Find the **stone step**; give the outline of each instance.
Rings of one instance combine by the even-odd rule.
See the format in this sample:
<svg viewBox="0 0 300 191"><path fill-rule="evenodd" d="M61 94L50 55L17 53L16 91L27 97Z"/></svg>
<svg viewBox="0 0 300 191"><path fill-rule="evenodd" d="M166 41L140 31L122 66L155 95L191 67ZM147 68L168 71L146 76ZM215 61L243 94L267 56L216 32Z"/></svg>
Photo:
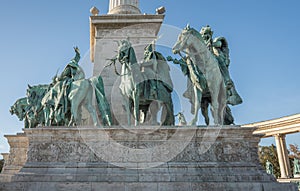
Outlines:
<svg viewBox="0 0 300 191"><path fill-rule="evenodd" d="M291 184L268 182L248 182L243 182L157 182L153 183L145 182L132 183L116 182L109 183L109 182L47 182L18 182L7 184L0 184L0 191L22 191L26 190L35 191L64 191L68 190L75 191L136 191L198 191L217 190L224 191L222 190L231 191L243 190L248 191L296 191L296 184Z"/></svg>
<svg viewBox="0 0 300 191"><path fill-rule="evenodd" d="M221 190L230 191L240 190L267 191L297 191L295 184L280 184L261 167L258 160L257 146L260 138L252 135L254 128L226 127L219 129L215 127L199 128L188 127L174 128L163 127L154 131L145 127L131 128L130 131L121 127L105 128L47 128L25 129L29 142L26 162L22 169L13 177L11 182L0 184L0 190L6 191L10 190L35 191L61 190L108 191L170 191L191 191L202 190L217 191ZM162 140L169 142L162 147L153 148L158 144L163 144ZM109 135L110 139L105 139Z"/></svg>
<svg viewBox="0 0 300 191"><path fill-rule="evenodd" d="M24 174L20 173L14 176L12 180L16 182L47 182L51 181L58 182L112 182L110 181L117 182L158 182L162 181L179 182L245 182L258 182L275 181L274 177L268 175L260 174L234 174L230 175L220 174L198 174L176 173L164 173L132 174L124 173L116 174L118 173L110 174L78 174L74 173L66 174L52 174L48 173L43 175L41 174Z"/></svg>
<svg viewBox="0 0 300 191"><path fill-rule="evenodd" d="M0 177L0 183L3 182L10 182L12 178L14 175L15 174L2 174L1 172Z"/></svg>

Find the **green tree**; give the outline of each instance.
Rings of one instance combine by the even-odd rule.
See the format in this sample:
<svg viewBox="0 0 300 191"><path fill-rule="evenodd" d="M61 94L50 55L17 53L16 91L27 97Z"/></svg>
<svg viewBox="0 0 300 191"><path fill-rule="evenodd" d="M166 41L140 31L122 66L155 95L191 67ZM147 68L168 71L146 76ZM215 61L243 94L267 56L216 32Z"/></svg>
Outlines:
<svg viewBox="0 0 300 191"><path fill-rule="evenodd" d="M290 146L289 151L290 151L289 156L291 158L300 158L300 153L299 146L296 144L289 144L289 148Z"/></svg>
<svg viewBox="0 0 300 191"><path fill-rule="evenodd" d="M259 146L259 150L258 153L260 162L262 166L266 169L266 162L268 161L272 163L273 164L273 168L274 174L276 178L280 177L280 169L279 164L278 157L276 149L276 146L272 144L271 146Z"/></svg>
<svg viewBox="0 0 300 191"><path fill-rule="evenodd" d="M292 171L294 175L295 172L294 171L294 158L300 159L300 150L298 145L296 144L289 144L289 157L291 168L291 173Z"/></svg>

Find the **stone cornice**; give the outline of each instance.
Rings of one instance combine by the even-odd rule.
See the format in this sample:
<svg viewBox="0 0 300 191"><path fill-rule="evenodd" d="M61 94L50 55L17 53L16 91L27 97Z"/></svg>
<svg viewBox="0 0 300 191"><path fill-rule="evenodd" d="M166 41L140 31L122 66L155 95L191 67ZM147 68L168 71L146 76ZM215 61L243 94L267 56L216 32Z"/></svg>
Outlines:
<svg viewBox="0 0 300 191"><path fill-rule="evenodd" d="M255 127L259 128L253 133L256 134L262 134L265 136L263 137L268 137L277 135L282 134L290 134L300 132L300 114L294 114L296 115L292 115L275 119L254 123L242 125L242 127Z"/></svg>
<svg viewBox="0 0 300 191"><path fill-rule="evenodd" d="M95 25L95 24L112 23L145 23L152 22L150 23L157 22L162 23L165 16L166 15L150 15L132 14L118 14L116 15L108 15L94 16L90 16L90 22Z"/></svg>
<svg viewBox="0 0 300 191"><path fill-rule="evenodd" d="M94 61L94 49L96 37L96 34L97 28L108 29L112 30L134 25L145 24L158 24L157 31L154 33L156 34L159 32L160 26L163 22L165 15L156 15L128 14L112 14L110 15L90 16L90 58L93 63Z"/></svg>

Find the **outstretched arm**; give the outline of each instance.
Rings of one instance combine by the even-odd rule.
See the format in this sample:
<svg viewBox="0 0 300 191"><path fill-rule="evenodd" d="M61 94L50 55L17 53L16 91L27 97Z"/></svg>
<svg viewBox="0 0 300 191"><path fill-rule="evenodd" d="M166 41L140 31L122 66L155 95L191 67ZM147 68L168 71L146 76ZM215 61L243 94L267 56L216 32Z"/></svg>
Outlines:
<svg viewBox="0 0 300 191"><path fill-rule="evenodd" d="M73 47L76 54L74 58L72 59L77 63L78 63L80 59L80 51L78 47L76 46L77 47Z"/></svg>

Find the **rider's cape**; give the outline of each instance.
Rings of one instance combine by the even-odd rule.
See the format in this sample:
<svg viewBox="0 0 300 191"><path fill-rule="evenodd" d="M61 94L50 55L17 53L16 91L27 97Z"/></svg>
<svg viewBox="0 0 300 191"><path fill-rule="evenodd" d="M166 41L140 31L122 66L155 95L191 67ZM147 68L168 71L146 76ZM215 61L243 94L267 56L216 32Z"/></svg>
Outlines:
<svg viewBox="0 0 300 191"><path fill-rule="evenodd" d="M72 61L68 64L67 65L62 73L62 75L67 75L75 81L78 80L85 79L85 74L83 70L78 64L73 61ZM65 74L66 70L67 71L69 70L70 74Z"/></svg>
<svg viewBox="0 0 300 191"><path fill-rule="evenodd" d="M218 37L213 40L213 52L216 57L223 60L224 61L227 68L228 68L230 63L229 56L229 51L228 44L227 40L223 37ZM214 45L219 44L218 42L222 43L220 47Z"/></svg>

